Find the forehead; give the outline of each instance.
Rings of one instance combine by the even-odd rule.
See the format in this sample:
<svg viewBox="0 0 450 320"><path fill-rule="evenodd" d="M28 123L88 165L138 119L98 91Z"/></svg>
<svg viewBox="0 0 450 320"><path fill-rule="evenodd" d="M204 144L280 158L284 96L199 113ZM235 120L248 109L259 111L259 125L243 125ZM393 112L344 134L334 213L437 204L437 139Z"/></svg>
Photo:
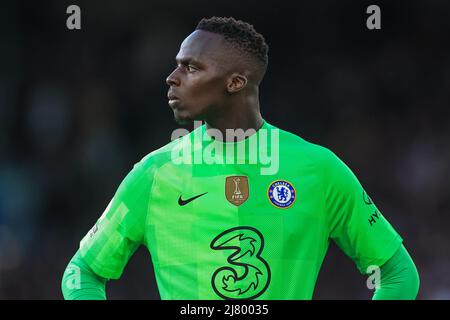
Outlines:
<svg viewBox="0 0 450 320"><path fill-rule="evenodd" d="M227 47L224 39L222 35L216 34L211 32L200 30L196 30L187 37L182 43L179 51L176 58L178 60L186 60L190 59L205 63L212 62L218 62L223 56Z"/></svg>

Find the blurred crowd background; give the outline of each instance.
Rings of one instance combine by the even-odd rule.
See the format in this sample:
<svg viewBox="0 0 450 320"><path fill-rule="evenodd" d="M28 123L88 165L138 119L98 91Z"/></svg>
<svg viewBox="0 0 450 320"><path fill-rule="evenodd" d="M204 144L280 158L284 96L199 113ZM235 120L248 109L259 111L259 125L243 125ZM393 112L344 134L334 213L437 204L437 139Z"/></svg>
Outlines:
<svg viewBox="0 0 450 320"><path fill-rule="evenodd" d="M61 299L60 283L64 269L84 236L102 213L122 179L143 156L169 142L172 131L178 127L167 104L165 79L175 65L174 58L181 42L194 28L201 17L230 16L252 23L269 44L269 68L261 87L262 115L268 122L333 150L350 166L381 211L402 236L421 276L419 299L450 299L450 124L450 2L446 1L222 1L141 0L75 1L6 1L0 7L0 299ZM358 273L352 262L333 244L324 262L314 295L314 299L370 299L372 292L366 288L366 278ZM149 253L142 247L133 257L120 280L110 282L107 291L111 299L159 299ZM68 30L66 9L72 3L81 7L81 30ZM381 30L368 30L366 9L372 3L381 7Z"/></svg>

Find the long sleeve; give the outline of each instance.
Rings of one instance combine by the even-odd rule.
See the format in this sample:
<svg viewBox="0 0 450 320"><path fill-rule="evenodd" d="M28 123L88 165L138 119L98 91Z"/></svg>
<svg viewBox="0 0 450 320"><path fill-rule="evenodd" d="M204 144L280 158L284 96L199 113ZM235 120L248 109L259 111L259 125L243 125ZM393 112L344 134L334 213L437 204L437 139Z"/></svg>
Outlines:
<svg viewBox="0 0 450 320"><path fill-rule="evenodd" d="M106 298L105 288L107 279L101 277L94 273L90 267L84 262L79 250L78 250L69 263L65 270L62 280L61 287L64 299L69 300L105 300Z"/></svg>
<svg viewBox="0 0 450 320"><path fill-rule="evenodd" d="M380 269L381 273L380 282L380 286L374 291L373 300L414 300L416 297L419 289L420 281L417 269L412 259L403 244L396 252L393 257L388 260Z"/></svg>

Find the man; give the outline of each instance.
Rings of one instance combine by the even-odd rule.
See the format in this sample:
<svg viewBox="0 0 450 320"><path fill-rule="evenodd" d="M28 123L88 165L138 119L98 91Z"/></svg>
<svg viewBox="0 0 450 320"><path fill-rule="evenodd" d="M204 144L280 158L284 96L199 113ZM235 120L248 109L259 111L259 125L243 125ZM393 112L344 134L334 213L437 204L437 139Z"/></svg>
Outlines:
<svg viewBox="0 0 450 320"><path fill-rule="evenodd" d="M311 299L320 268L331 239L355 262L361 274L370 274L375 290L373 299L415 299L420 283L414 263L402 243L402 239L379 211L349 168L331 151L271 125L262 118L259 107L258 88L266 70L268 47L263 37L249 24L230 18L213 18L201 20L195 31L184 40L176 57L177 67L167 78L169 103L179 124L201 119L206 123L189 134L151 153L138 162L120 185L114 197L97 223L81 242L80 248L67 267L61 284L65 299L104 299L107 279L119 279L130 257L141 244L150 250L161 299Z"/></svg>

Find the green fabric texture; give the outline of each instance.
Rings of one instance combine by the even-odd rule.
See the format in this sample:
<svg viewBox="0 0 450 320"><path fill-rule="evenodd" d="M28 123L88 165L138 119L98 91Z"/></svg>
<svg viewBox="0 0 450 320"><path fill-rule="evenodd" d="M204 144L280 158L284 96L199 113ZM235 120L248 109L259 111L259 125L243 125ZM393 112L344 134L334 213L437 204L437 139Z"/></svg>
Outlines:
<svg viewBox="0 0 450 320"><path fill-rule="evenodd" d="M414 300L418 293L420 282L419 275L415 265L412 259L403 244L397 251L392 258L387 261L380 269L381 273L381 279L379 288L377 288L373 296L373 300Z"/></svg>
<svg viewBox="0 0 450 320"><path fill-rule="evenodd" d="M61 287L64 299L69 300L106 300L105 286L107 281L107 279L97 276L92 270L83 260L78 250L66 268L62 280Z"/></svg>
<svg viewBox="0 0 450 320"><path fill-rule="evenodd" d="M383 266L394 254L402 244L402 239L374 203L349 167L335 154L327 148L311 143L298 136L266 123L252 136L239 142L225 143L211 137L203 125L187 135L149 154L136 164L122 182L104 212L80 243L80 254L84 262L96 274L106 279L119 279L130 258L139 246L145 246L150 252L160 296L162 300L185 299L311 299L319 272L331 241L335 242L347 256L351 258L360 272L365 275L369 266Z"/></svg>

